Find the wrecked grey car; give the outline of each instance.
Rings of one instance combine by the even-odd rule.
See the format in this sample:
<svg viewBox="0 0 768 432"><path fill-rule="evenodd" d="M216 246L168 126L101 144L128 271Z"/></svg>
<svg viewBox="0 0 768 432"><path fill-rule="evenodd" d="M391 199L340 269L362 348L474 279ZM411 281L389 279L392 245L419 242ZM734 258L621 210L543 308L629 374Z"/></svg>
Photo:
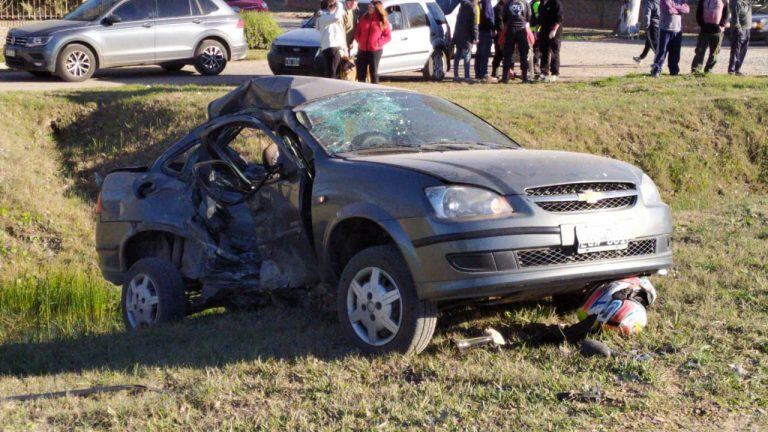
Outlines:
<svg viewBox="0 0 768 432"><path fill-rule="evenodd" d="M101 269L106 279L123 286L122 309L128 329L162 323L214 306L227 306L294 288L331 287L344 332L366 352L419 352L426 347L435 329L439 307L468 303L501 303L577 293L596 283L634 275L652 275L672 266L670 211L651 179L635 166L607 158L566 152L524 150L507 136L464 109L442 99L405 90L319 78L278 76L253 79L209 106L209 121L169 148L151 167L119 169L105 177L98 205L97 243Z"/></svg>

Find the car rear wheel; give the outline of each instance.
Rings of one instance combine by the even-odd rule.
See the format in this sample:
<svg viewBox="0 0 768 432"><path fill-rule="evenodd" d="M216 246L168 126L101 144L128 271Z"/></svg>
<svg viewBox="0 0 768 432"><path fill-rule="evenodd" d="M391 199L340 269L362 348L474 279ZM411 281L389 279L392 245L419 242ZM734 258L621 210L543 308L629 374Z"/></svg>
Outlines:
<svg viewBox="0 0 768 432"><path fill-rule="evenodd" d="M436 49L432 53L426 63L422 72L424 79L434 81L442 81L445 77L445 71L450 67L448 58L444 50L440 49Z"/></svg>
<svg viewBox="0 0 768 432"><path fill-rule="evenodd" d="M227 60L226 48L220 42L213 40L204 40L197 49L195 55L195 61L194 65L196 70L202 75L211 76L219 75L226 68Z"/></svg>
<svg viewBox="0 0 768 432"><path fill-rule="evenodd" d="M79 44L71 44L64 48L57 58L56 73L61 79L68 82L80 82L85 81L92 77L96 70L96 59L94 53L86 46Z"/></svg>
<svg viewBox="0 0 768 432"><path fill-rule="evenodd" d="M345 334L366 353L397 352L407 354L419 353L426 348L435 330L437 319L437 311L435 303L418 299L413 281L406 263L396 248L392 246L378 246L363 250L353 257L346 266L340 279L337 302L339 317Z"/></svg>
<svg viewBox="0 0 768 432"><path fill-rule="evenodd" d="M186 299L183 281L181 275L174 265L167 260L156 258L146 258L138 261L130 268L123 286L121 303L124 323L128 330L136 330L142 327L150 327L182 319L186 314Z"/></svg>

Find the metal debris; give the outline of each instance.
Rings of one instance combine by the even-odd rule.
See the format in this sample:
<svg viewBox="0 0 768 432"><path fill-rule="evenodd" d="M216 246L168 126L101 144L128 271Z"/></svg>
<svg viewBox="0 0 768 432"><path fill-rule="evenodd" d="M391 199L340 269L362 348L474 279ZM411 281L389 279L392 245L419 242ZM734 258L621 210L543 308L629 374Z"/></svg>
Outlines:
<svg viewBox="0 0 768 432"><path fill-rule="evenodd" d="M459 351L465 351L471 348L488 345L493 345L494 347L498 347L506 345L506 341L502 335L496 330L492 328L489 328L484 331L484 336L461 340L454 339L454 343Z"/></svg>

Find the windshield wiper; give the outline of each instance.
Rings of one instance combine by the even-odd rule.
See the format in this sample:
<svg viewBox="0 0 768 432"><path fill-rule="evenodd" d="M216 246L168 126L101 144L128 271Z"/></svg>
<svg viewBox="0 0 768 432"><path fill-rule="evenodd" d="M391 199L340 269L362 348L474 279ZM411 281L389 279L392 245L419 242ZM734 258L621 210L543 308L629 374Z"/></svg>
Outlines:
<svg viewBox="0 0 768 432"><path fill-rule="evenodd" d="M493 143L456 140L443 140L427 144L421 145L421 148L427 150L467 150L490 149L513 149L513 147L503 146Z"/></svg>
<svg viewBox="0 0 768 432"><path fill-rule="evenodd" d="M386 145L388 146L373 147L361 149L353 149L342 153L366 154L387 153L410 152L419 152L423 150L419 147L407 145Z"/></svg>

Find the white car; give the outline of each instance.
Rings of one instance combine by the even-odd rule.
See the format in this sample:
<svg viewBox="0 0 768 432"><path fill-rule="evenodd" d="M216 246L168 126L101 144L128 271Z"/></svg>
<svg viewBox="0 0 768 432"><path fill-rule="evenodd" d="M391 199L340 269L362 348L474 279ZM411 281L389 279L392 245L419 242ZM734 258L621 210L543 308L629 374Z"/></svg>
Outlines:
<svg viewBox="0 0 768 432"><path fill-rule="evenodd" d="M384 47L379 69L380 74L422 70L426 79L441 80L448 65L451 30L455 25L458 8L454 8L448 17L434 0L384 0L383 5L388 14L392 29L392 39ZM323 67L322 58L319 54L320 48L320 32L315 29L314 17L304 22L301 28L284 33L273 41L268 57L270 69L276 75L322 75ZM366 13L369 2L360 2L358 8L359 13ZM352 56L357 51L353 45Z"/></svg>

